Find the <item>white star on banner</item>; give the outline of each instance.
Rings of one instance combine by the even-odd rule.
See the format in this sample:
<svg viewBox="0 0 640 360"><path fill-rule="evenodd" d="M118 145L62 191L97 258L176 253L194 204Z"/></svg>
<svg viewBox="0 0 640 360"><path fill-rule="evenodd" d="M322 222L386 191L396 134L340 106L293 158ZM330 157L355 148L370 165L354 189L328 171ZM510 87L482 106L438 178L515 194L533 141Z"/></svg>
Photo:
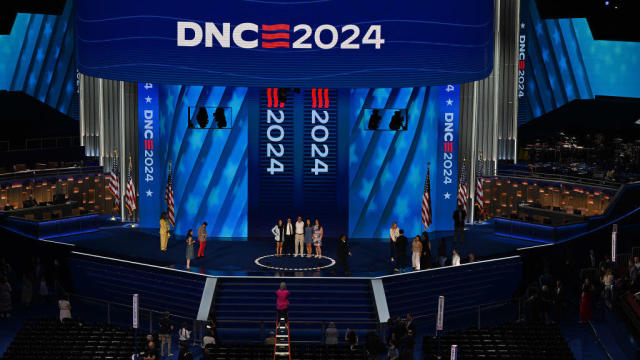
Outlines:
<svg viewBox="0 0 640 360"><path fill-rule="evenodd" d="M147 197L151 197L153 193L150 189L146 191L146 193Z"/></svg>
<svg viewBox="0 0 640 360"><path fill-rule="evenodd" d="M146 103L150 103L152 99L151 97L147 96L145 99Z"/></svg>
<svg viewBox="0 0 640 360"><path fill-rule="evenodd" d="M449 98L446 102L447 106L451 106L453 104L453 100Z"/></svg>
<svg viewBox="0 0 640 360"><path fill-rule="evenodd" d="M444 195L445 200L446 199L450 199L451 194L448 192L447 191Z"/></svg>

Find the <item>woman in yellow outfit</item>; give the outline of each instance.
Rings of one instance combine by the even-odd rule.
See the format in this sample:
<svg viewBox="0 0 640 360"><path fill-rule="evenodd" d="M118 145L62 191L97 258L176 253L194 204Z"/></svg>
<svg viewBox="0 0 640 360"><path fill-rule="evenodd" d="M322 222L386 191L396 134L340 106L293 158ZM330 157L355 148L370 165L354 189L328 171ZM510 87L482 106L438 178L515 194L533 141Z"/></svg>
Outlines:
<svg viewBox="0 0 640 360"><path fill-rule="evenodd" d="M162 251L166 251L167 249L168 239L170 235L169 232L170 228L170 224L168 220L167 221L167 216L165 212L164 211L161 215L160 222L160 246Z"/></svg>

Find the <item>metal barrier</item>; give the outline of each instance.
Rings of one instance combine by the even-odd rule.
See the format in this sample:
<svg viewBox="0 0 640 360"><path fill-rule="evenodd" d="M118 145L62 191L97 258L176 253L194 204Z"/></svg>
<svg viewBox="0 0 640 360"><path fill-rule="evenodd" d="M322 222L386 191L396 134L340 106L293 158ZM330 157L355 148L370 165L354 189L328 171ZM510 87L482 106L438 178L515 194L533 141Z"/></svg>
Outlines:
<svg viewBox="0 0 640 360"><path fill-rule="evenodd" d="M623 184L616 182L585 177L581 177L557 174L549 173L533 173L524 171L512 170L499 170L497 176L501 178L525 180L530 180L554 182L560 182L574 185L589 186L614 190L616 190Z"/></svg>

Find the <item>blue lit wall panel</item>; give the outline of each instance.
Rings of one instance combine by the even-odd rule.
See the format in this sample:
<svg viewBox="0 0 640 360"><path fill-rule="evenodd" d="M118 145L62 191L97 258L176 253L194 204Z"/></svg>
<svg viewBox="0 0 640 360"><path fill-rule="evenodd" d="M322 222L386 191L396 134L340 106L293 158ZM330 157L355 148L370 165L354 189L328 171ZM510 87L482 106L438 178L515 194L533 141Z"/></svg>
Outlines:
<svg viewBox="0 0 640 360"><path fill-rule="evenodd" d="M162 161L164 174L162 181L162 189L166 188L166 175L168 171L168 161L172 162L177 233L184 234L190 228L196 229L204 221L208 221L210 237L247 237L246 209L247 199L247 142L248 112L246 98L247 88L196 86L160 85L160 139L158 143L164 157ZM232 108L233 118L233 128L229 130L223 129L195 129L187 130L187 106L223 106ZM166 207L162 194L158 199L158 209Z"/></svg>
<svg viewBox="0 0 640 360"><path fill-rule="evenodd" d="M10 34L0 36L0 90L23 91L63 113L78 119L78 95L76 85L76 75L74 29L72 18L73 8L73 1L67 1L64 11L60 16L36 14L18 14Z"/></svg>
<svg viewBox="0 0 640 360"><path fill-rule="evenodd" d="M592 99L596 95L628 97L640 97L640 52L640 42L631 42L594 40L586 19L541 19L534 0L527 0L522 3L521 12L527 38L526 96L528 105L520 109L519 120L521 124L555 109L575 99Z"/></svg>

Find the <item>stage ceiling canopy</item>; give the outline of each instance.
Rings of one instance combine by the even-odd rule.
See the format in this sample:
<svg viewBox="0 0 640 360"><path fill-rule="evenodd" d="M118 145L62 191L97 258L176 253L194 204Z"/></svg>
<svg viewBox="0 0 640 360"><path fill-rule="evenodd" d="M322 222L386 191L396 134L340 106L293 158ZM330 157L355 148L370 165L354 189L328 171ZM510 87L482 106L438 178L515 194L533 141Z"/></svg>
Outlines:
<svg viewBox="0 0 640 360"><path fill-rule="evenodd" d="M493 70L493 0L457 0L447 1L425 0L392 1L336 0L252 0L206 1L193 0L173 1L77 0L76 7L77 66L81 73L102 78L135 82L263 87L330 87L334 88L385 87L406 87L463 83L485 78Z"/></svg>

